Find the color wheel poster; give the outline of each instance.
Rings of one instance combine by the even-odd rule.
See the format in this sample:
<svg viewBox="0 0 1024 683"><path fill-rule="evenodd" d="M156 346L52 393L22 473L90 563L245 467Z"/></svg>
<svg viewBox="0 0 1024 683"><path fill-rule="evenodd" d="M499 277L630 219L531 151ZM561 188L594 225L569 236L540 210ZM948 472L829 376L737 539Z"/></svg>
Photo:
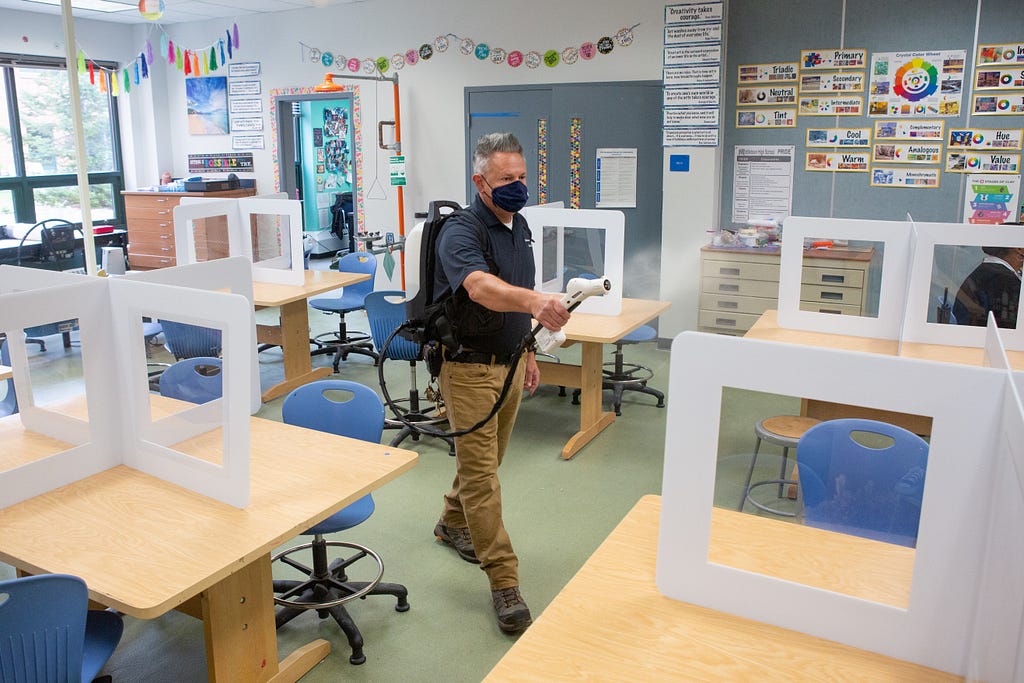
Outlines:
<svg viewBox="0 0 1024 683"><path fill-rule="evenodd" d="M999 224L1017 219L1015 211L1020 201L1020 175L980 175L968 175L962 222L973 224Z"/></svg>
<svg viewBox="0 0 1024 683"><path fill-rule="evenodd" d="M960 115L964 80L965 50L945 50L939 51L876 53L872 55L869 92L869 117L927 117Z"/></svg>

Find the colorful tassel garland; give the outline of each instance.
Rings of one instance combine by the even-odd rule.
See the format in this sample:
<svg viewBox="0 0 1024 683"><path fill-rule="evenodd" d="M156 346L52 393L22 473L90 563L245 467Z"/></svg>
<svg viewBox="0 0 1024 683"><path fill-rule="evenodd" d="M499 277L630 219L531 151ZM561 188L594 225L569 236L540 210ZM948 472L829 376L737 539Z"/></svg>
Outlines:
<svg viewBox="0 0 1024 683"><path fill-rule="evenodd" d="M78 69L79 73L84 73L86 69L84 53L80 50L79 50L77 58Z"/></svg>
<svg viewBox="0 0 1024 683"><path fill-rule="evenodd" d="M99 77L100 93L107 93L107 81L106 72L100 69Z"/></svg>
<svg viewBox="0 0 1024 683"><path fill-rule="evenodd" d="M140 84L140 76L139 59L133 63L133 79L136 86ZM140 59L144 65L145 63L144 55L140 55Z"/></svg>
<svg viewBox="0 0 1024 683"><path fill-rule="evenodd" d="M238 29L237 24L233 24L233 44L235 49L239 49L239 33Z"/></svg>
<svg viewBox="0 0 1024 683"><path fill-rule="evenodd" d="M153 51L151 43L149 39L147 39L145 48L146 60L151 64L153 61Z"/></svg>
<svg viewBox="0 0 1024 683"><path fill-rule="evenodd" d="M198 57L195 52L191 52L192 64L192 70L195 75L200 75L200 69L198 59Z"/></svg>
<svg viewBox="0 0 1024 683"><path fill-rule="evenodd" d="M123 87L123 92L130 93L130 84L129 73L126 67L123 71L123 80L124 84Z"/></svg>
<svg viewBox="0 0 1024 683"><path fill-rule="evenodd" d="M168 57L168 64L177 64L176 51L173 41L169 41L167 53Z"/></svg>
<svg viewBox="0 0 1024 683"><path fill-rule="evenodd" d="M90 84L95 85L95 76L94 65L92 61L89 61L88 66L88 70L89 74Z"/></svg>
<svg viewBox="0 0 1024 683"><path fill-rule="evenodd" d="M142 59L141 62L141 72L142 78L147 79L149 74L146 60Z"/></svg>
<svg viewBox="0 0 1024 683"><path fill-rule="evenodd" d="M111 84L110 92L113 97L118 97L120 93L117 75L115 71L110 74Z"/></svg>
<svg viewBox="0 0 1024 683"><path fill-rule="evenodd" d="M225 54L224 43L221 39L219 42L218 40L218 45L220 53L220 60L221 64L226 64Z"/></svg>
<svg viewBox="0 0 1024 683"><path fill-rule="evenodd" d="M175 50L175 58L174 63L177 69L181 70L183 67L183 61L182 54L180 48L176 47Z"/></svg>
<svg viewBox="0 0 1024 683"><path fill-rule="evenodd" d="M226 30L227 43L227 47L228 53L229 58L233 58L233 48L230 31Z"/></svg>
<svg viewBox="0 0 1024 683"><path fill-rule="evenodd" d="M192 62L190 58L190 53L187 49L184 54L184 74L189 76L192 72Z"/></svg>
<svg viewBox="0 0 1024 683"><path fill-rule="evenodd" d="M218 67L216 56L216 50L212 47L210 51L210 56L209 67L211 71L216 71Z"/></svg>
<svg viewBox="0 0 1024 683"><path fill-rule="evenodd" d="M201 64L200 68L201 72L204 76L209 74L209 65L207 59L207 57L204 52L203 57L200 63Z"/></svg>

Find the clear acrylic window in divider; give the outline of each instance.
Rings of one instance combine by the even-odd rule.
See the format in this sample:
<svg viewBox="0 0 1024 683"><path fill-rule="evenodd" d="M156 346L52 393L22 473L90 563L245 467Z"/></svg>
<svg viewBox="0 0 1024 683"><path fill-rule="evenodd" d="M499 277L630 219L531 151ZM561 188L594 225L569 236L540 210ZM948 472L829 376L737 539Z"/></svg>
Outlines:
<svg viewBox="0 0 1024 683"><path fill-rule="evenodd" d="M88 420L88 411L85 401L75 401L75 397L83 397L86 391L82 350L79 341L78 320L58 320L23 329L28 357L29 385L26 389L32 392L34 404L38 407L70 415L82 419Z"/></svg>
<svg viewBox="0 0 1024 683"><path fill-rule="evenodd" d="M1000 245L973 246L959 245L934 245L927 317L929 323L964 325L985 327L989 312L995 313L997 326L1006 329L1017 329L1021 287L1020 263L1024 262L1024 248Z"/></svg>
<svg viewBox="0 0 1024 683"><path fill-rule="evenodd" d="M879 412L864 408L723 386L720 425L730 427L719 432L713 506L729 510L733 523L751 525L752 536L765 541L742 548L717 536L722 520L713 516L708 559L713 562L904 608L908 607L932 421L925 416ZM867 568L883 573L879 580L844 582L814 566L833 566L836 555L843 557L843 566ZM840 429L836 418L873 416L883 423L867 429ZM817 438L805 438L803 450L795 448L808 416L828 424L828 428L817 427ZM756 447L756 426L763 424L761 444ZM795 527L812 527L813 543L804 537L808 532ZM794 541L793 553L786 550L787 539ZM892 423L908 431L891 430Z"/></svg>
<svg viewBox="0 0 1024 683"><path fill-rule="evenodd" d="M879 307L879 294L885 243L878 241L841 240L824 236L805 239L801 276L800 310L816 312L877 318Z"/></svg>
<svg viewBox="0 0 1024 683"><path fill-rule="evenodd" d="M252 237L252 259L254 264L265 268L291 269L294 255L290 254L291 230L301 230L301 226L292 226L289 217L285 215L269 214L250 214L250 229Z"/></svg>
<svg viewBox="0 0 1024 683"><path fill-rule="evenodd" d="M542 232L541 280L542 284L541 290L547 292L563 292L569 280L578 277L590 277L605 275L606 241L606 230L602 228L544 226Z"/></svg>

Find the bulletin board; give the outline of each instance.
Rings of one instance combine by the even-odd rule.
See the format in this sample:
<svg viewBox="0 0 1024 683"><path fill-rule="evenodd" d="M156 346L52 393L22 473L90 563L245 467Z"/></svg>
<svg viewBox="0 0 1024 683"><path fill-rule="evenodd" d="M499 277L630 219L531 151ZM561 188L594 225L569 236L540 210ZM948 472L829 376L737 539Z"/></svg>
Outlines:
<svg viewBox="0 0 1024 683"><path fill-rule="evenodd" d="M908 212L916 221L961 222L968 174L945 171L945 155L948 139L943 139L939 164L900 164L897 168L934 171L938 178L938 187L872 187L870 172L839 172L808 169L814 164L805 163L807 152L842 152L841 148L822 150L808 147L808 129L829 128L874 129L876 122L889 119L868 115L868 93L873 53L962 50L966 53L960 116L935 116L946 128L1024 128L1024 116L970 116L974 76L976 24L979 45L1024 42L1019 0L986 0L983 4L958 0L936 0L930 3L889 3L878 0L808 3L789 0L779 3L762 3L755 0L733 0L728 5L728 40L723 98L721 226L732 226L734 151L737 145L793 146L795 150L791 215L890 220L904 220ZM863 92L853 83L850 95L862 98L864 106L859 115L798 116L793 127L738 127L738 112L750 111L753 107L737 107L740 65L799 62L802 50L837 48L866 49L866 66L837 73L863 73ZM867 155L871 167L871 147L847 151Z"/></svg>

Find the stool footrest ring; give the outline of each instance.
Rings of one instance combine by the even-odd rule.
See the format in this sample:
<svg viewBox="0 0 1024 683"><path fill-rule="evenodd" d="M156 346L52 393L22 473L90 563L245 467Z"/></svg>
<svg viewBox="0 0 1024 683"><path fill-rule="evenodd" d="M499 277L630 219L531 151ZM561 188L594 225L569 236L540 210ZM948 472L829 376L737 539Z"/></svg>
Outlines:
<svg viewBox="0 0 1024 683"><path fill-rule="evenodd" d="M369 556L377 563L377 575L361 589L341 598L326 602L309 602L293 600L275 595L274 600L276 604L299 609L326 609L343 604L363 597L372 591L380 582L383 576L384 569L381 557L373 550L357 544L337 541L330 541L323 544L329 547L344 547L357 551L358 559L362 556ZM285 595L292 595L301 594L310 584L325 583L337 584L337 580L330 575L319 577L311 573L305 581L300 581L298 585L288 591ZM292 547L271 557L272 563L300 551L311 549L315 545L311 542ZM353 560L346 560L343 566L348 566Z"/></svg>

